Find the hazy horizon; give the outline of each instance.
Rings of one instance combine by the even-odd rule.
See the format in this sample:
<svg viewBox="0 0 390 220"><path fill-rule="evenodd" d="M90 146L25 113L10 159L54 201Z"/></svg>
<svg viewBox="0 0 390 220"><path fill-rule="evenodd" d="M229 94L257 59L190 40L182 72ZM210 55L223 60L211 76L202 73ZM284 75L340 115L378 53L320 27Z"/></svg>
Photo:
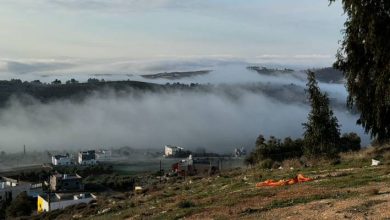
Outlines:
<svg viewBox="0 0 390 220"><path fill-rule="evenodd" d="M267 63L283 65L293 65L303 67L323 67L332 65L338 46L338 41L342 38L341 31L344 19L341 4L337 2L329 6L327 1L319 0L307 0L296 2L286 0L274 1L267 0L261 1L249 0L244 4L231 0L152 0L148 1L128 0L4 0L0 9L0 25L7 31L0 32L0 78L4 78L8 74L24 75L38 72L45 74L67 73L71 74L94 73L121 73L132 74L142 72L172 70L180 66L197 64L201 66L226 62Z"/></svg>

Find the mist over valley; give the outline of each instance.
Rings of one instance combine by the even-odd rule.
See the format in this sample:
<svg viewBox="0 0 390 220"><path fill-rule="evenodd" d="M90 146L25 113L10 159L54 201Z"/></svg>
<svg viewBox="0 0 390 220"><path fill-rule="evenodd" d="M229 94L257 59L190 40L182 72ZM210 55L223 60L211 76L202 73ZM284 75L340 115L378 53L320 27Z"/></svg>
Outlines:
<svg viewBox="0 0 390 220"><path fill-rule="evenodd" d="M250 149L254 146L254 141L259 134L281 138L288 137L300 137L303 132L301 124L306 121L309 109L305 92L306 76L303 70L294 70L290 72L276 71L282 67L277 66L271 75L247 69L247 64L234 64L214 66L209 72L193 75L185 71L174 73L179 74L187 73L182 77L172 79L156 77L146 78L136 74L118 75L104 75L88 74L81 77L77 75L50 76L50 80L61 79L63 84L46 83L49 77L36 78L43 82L25 83L21 81L0 82L0 90L2 91L0 117L0 150L15 152L25 145L31 150L73 150L128 146L138 149L152 148L158 149L167 144L182 146L189 149L204 148L212 152L230 152L236 147L244 147ZM328 71L323 71L319 76L321 89L328 93L343 132L356 132L363 137L363 143L367 144L370 140L356 124L357 117L346 109L346 92L343 84L338 78L341 74L326 78ZM64 82L74 77L79 83ZM20 79L25 80L30 74L25 75L21 74ZM164 75L172 72L165 70ZM89 78L97 79L85 82Z"/></svg>

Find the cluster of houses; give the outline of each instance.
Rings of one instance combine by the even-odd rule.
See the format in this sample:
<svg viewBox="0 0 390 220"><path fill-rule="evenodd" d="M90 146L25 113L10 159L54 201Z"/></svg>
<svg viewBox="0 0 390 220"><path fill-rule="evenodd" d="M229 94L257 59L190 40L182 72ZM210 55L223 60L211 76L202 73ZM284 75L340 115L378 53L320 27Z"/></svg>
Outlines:
<svg viewBox="0 0 390 220"><path fill-rule="evenodd" d="M42 183L36 183L20 181L16 179L5 177L0 177L0 202L5 201L11 201L23 192L26 192L29 197L37 198L37 212L39 213L46 212L58 209L62 209L72 205L76 205L82 203L88 203L96 199L96 196L90 193L84 191L84 186L82 182L82 177L77 174L73 175L56 173L50 176L49 180ZM75 165L86 166L96 165L98 162L109 161L111 158L111 150L90 150L88 151L82 151L78 152L77 157L69 154L61 155L54 155L51 157L53 166L71 166Z"/></svg>
<svg viewBox="0 0 390 220"><path fill-rule="evenodd" d="M5 201L11 201L24 191L29 196L37 199L37 212L39 213L46 212L58 209L63 209L69 206L84 203L88 203L98 198L94 195L84 191L84 186L82 183L82 177L78 175L58 174L58 173L50 176L50 180L43 183L49 188L44 192L42 183L23 182L15 179L4 177L0 177L0 202Z"/></svg>
<svg viewBox="0 0 390 220"><path fill-rule="evenodd" d="M38 213L46 212L58 209L63 209L69 206L85 203L87 204L92 201L97 199L97 197L91 193L84 191L84 186L82 182L82 177L78 175L61 174L57 173L58 174L51 175L50 178L49 183L45 183L49 186L49 193L44 193L38 196L37 201L37 209Z"/></svg>
<svg viewBox="0 0 390 220"><path fill-rule="evenodd" d="M48 180L43 183L36 183L20 181L19 180L5 177L0 177L0 201L10 201L24 191L29 196L37 199L37 213L47 212L58 209L63 209L69 206L85 203L90 203L98 198L91 193L85 191L82 177L76 174L72 175L68 174L55 173L50 176ZM202 175L211 175L222 169L222 162L219 158L205 157L193 158L191 154L189 156L174 163L171 167L171 171L179 176ZM87 151L81 151L76 155L52 155L52 162L53 166L71 166L75 165L86 166L96 165L97 163L112 160L112 152L109 150L91 150ZM166 145L164 151L164 156L173 158L182 156L189 151L185 151L182 147ZM245 148L236 148L234 151L234 156L239 157L246 155Z"/></svg>
<svg viewBox="0 0 390 220"><path fill-rule="evenodd" d="M98 161L99 162L109 161L111 158L112 154L111 150L100 150L96 151L94 150L91 150L87 151L82 151L78 152L77 159L76 158L75 160L73 156L68 154L64 155L56 155L52 156L52 164L55 166L61 166L80 165L85 166L96 165Z"/></svg>

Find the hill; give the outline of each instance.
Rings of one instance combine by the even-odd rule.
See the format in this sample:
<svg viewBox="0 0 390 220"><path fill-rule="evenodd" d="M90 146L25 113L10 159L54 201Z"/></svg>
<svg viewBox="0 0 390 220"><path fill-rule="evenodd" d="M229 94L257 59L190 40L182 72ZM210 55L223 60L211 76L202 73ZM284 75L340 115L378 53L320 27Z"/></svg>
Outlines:
<svg viewBox="0 0 390 220"><path fill-rule="evenodd" d="M199 219L314 219L342 219L346 218L355 219L382 219L390 217L390 212L388 208L390 201L389 195L390 187L390 167L386 158L387 164L372 168L370 158L364 151L354 154L350 153L342 155L340 164L335 165L325 162L314 161L313 165L307 168L299 167L293 161L285 162L284 169L267 170L258 167L237 169L225 172L210 177L166 178L160 183L157 179L140 193L127 192L101 196L97 203L78 207L74 207L36 217L42 219L47 219L55 217L59 219L79 218L86 219ZM284 179L292 177L299 173L314 179L314 181L300 184L278 187L267 187L255 188L256 183L269 179ZM289 167L294 167L293 171Z"/></svg>
<svg viewBox="0 0 390 220"><path fill-rule="evenodd" d="M204 75L209 73L212 71L210 70L201 70L199 71L195 71L177 72L167 72L154 74L146 75L140 75L143 77L149 79L157 79L159 78L172 80L185 78L192 77L200 75Z"/></svg>
<svg viewBox="0 0 390 220"><path fill-rule="evenodd" d="M314 69L312 70L316 73L316 77L320 82L331 83L343 83L344 81L344 77L342 72L331 67L326 67L328 68Z"/></svg>
<svg viewBox="0 0 390 220"><path fill-rule="evenodd" d="M30 96L42 102L47 102L60 99L81 99L97 91L101 91L106 89L110 89L117 92L124 91L134 90L153 91L166 88L172 88L176 87L175 85L167 86L157 84L135 81L100 81L96 80L91 82L81 83L75 82L77 83L58 84L54 83L48 84L37 81L29 82L23 82L20 80L14 80L6 81L0 81L0 106L3 106L12 96L16 96L20 97L25 95Z"/></svg>

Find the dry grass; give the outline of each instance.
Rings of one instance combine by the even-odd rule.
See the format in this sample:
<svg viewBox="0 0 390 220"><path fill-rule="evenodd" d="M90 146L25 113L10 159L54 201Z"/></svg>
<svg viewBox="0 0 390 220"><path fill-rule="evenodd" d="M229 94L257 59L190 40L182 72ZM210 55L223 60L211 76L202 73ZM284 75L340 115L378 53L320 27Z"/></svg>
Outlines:
<svg viewBox="0 0 390 220"><path fill-rule="evenodd" d="M375 195L379 195L379 189L375 188L371 188L370 190L369 188L367 194L371 196Z"/></svg>
<svg viewBox="0 0 390 220"><path fill-rule="evenodd" d="M369 158L372 153L375 150L372 148L367 148L356 152L349 152L341 153L340 156L341 160L360 160L364 159Z"/></svg>
<svg viewBox="0 0 390 220"><path fill-rule="evenodd" d="M390 204L390 165L385 165L374 167L370 166L372 148L355 153L346 153L341 155L340 164L334 165L329 161L319 160L315 162L316 166L304 168L299 160L288 160L283 163L284 170L261 169L257 167L249 169L237 169L222 173L218 176L199 178L189 178L185 180L172 180L168 183L161 183L142 195L135 195L124 201L106 202L110 204L98 208L103 209L109 206L112 210L106 213L90 216L89 219L107 219L111 220L118 219L284 219L288 218L295 219L310 219L314 216L318 218L338 219L347 216L353 219L365 218L372 219L378 215L382 218L390 217L390 211L385 207ZM269 179L286 179L294 176L299 173L309 177L316 177L316 181L289 186L256 188L255 183ZM289 170L292 166L295 170Z"/></svg>
<svg viewBox="0 0 390 220"><path fill-rule="evenodd" d="M282 167L283 167L287 169L292 168L294 168L295 169L304 167L304 164L298 159L289 159L284 161L283 160Z"/></svg>

